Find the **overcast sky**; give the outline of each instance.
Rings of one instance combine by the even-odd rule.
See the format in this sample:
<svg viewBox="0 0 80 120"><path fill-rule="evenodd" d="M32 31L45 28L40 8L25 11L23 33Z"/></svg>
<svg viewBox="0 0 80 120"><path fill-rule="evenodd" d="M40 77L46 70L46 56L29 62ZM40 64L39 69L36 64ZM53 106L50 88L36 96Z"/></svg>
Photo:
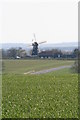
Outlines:
<svg viewBox="0 0 80 120"><path fill-rule="evenodd" d="M72 42L77 42L78 40L78 2L75 0L53 0L47 1L49 0L33 0L33 2L30 0L31 1L25 0L13 0L8 0L0 2L0 13L1 19L0 23L1 27L0 32L0 43L31 43L31 42L33 38L33 32L34 34L35 32L37 41L42 41L46 40L48 44L49 43L53 43Z"/></svg>

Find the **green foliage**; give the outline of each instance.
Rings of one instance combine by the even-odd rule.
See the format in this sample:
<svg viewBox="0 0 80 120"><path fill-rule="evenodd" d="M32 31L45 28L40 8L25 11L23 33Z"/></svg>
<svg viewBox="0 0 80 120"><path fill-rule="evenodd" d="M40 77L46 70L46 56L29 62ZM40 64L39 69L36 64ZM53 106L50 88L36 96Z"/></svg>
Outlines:
<svg viewBox="0 0 80 120"><path fill-rule="evenodd" d="M42 75L24 75L23 73L27 71L33 70L37 71L43 69L44 69L61 66L64 65L72 65L74 61L50 60L3 60L4 64L3 76L2 85L2 99L3 97L2 104L2 117L5 118L78 118L78 75L76 74L72 74L69 68L57 71L56 71Z"/></svg>
<svg viewBox="0 0 80 120"><path fill-rule="evenodd" d="M79 70L78 66L79 68L78 64L78 60L76 60L72 66L71 70L72 68L72 72L76 73L80 72L77 70Z"/></svg>
<svg viewBox="0 0 80 120"><path fill-rule="evenodd" d="M2 110L1 106L2 102L2 75L0 73L0 120L2 117Z"/></svg>
<svg viewBox="0 0 80 120"><path fill-rule="evenodd" d="M3 75L3 91L2 98L3 96L2 114L3 118L30 118L46 118L77 118L78 108L78 78L76 74L69 74L59 75L55 73L56 74L40 75L25 75L27 76L21 75L12 75L8 74Z"/></svg>

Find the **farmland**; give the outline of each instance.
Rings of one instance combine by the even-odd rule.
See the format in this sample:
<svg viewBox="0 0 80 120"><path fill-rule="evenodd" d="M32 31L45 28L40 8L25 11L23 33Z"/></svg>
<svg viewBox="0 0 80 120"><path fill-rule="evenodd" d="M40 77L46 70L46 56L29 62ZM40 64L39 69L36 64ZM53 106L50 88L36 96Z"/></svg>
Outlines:
<svg viewBox="0 0 80 120"><path fill-rule="evenodd" d="M61 66L66 65L72 65L74 61L70 61L64 60L66 61L62 60L3 60L3 73L7 73L11 74L9 73L18 74L22 74L26 72L33 71L34 70L35 71L39 71L40 70L52 68Z"/></svg>
<svg viewBox="0 0 80 120"><path fill-rule="evenodd" d="M61 70L56 71L41 75L32 75L28 74L24 75L25 72L33 71L33 70L37 71L46 69L51 68L57 67L65 65L71 65L75 62L74 61L60 60L3 60L3 70L2 89L2 95L3 99L2 104L2 117L5 118L78 118L78 75L73 73L72 72L70 68L65 68Z"/></svg>

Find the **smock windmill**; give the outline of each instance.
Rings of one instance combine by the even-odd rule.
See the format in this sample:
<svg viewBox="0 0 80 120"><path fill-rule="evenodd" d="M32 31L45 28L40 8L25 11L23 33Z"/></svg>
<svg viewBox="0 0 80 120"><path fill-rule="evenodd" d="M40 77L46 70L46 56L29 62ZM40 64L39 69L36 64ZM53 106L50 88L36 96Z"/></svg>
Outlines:
<svg viewBox="0 0 80 120"><path fill-rule="evenodd" d="M33 40L32 38L32 44L28 46L32 46L33 47L32 50L32 55L38 55L39 51L38 45L39 46L41 44L48 42L46 41L42 41L38 43L36 40L36 38L35 34L33 34L34 38Z"/></svg>

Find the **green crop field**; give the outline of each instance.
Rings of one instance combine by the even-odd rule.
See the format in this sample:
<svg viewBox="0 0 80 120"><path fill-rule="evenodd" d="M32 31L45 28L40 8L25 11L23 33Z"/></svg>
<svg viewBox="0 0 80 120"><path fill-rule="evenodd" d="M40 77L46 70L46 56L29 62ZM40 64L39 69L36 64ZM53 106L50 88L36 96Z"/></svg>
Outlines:
<svg viewBox="0 0 80 120"><path fill-rule="evenodd" d="M2 99L3 97L2 104L2 117L5 118L78 118L78 75L73 73L72 72L70 68L67 68L49 73L45 74L37 75L32 75L28 74L24 75L24 73L30 71L34 70L37 71L45 69L52 68L65 65L71 65L75 62L74 61L60 60L3 60L3 69L2 88Z"/></svg>
<svg viewBox="0 0 80 120"><path fill-rule="evenodd" d="M74 61L62 60L3 60L3 73L10 73L8 74L12 73L17 74L22 74L29 71L34 71L32 70L36 71L39 71L40 70L52 68L65 65L72 65Z"/></svg>

